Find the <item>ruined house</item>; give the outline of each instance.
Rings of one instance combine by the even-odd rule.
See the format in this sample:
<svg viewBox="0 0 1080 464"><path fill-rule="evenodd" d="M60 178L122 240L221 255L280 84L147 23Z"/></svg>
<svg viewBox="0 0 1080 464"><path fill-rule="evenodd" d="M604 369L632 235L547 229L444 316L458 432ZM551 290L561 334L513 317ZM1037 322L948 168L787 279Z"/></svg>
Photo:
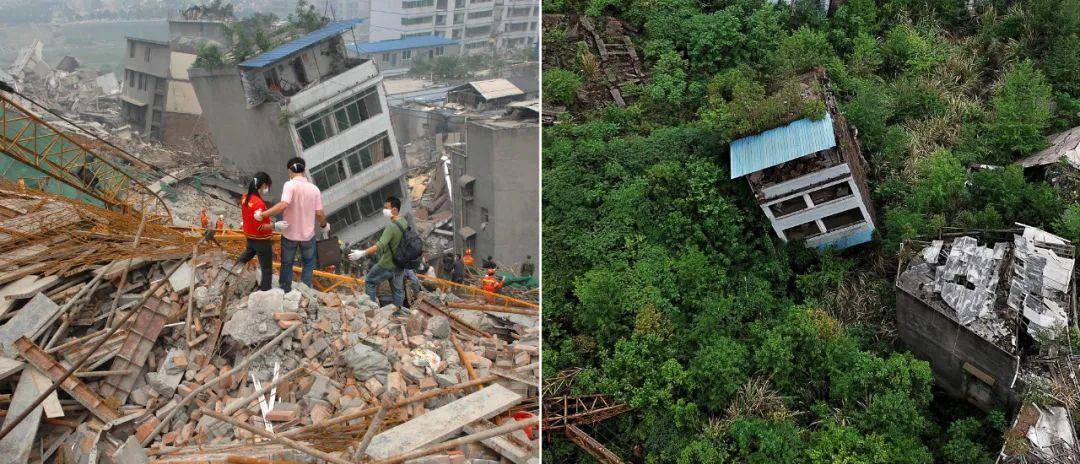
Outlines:
<svg viewBox="0 0 1080 464"><path fill-rule="evenodd" d="M447 95L447 102L456 103L478 111L487 111L501 108L512 102L525 100L527 96L523 91L507 79L500 78L480 81L473 81L451 89Z"/></svg>
<svg viewBox="0 0 1080 464"><path fill-rule="evenodd" d="M1017 164L1024 168L1026 173L1032 177L1044 179L1054 187L1067 203L1074 203L1080 200L1080 126L1049 136L1047 148L1018 161Z"/></svg>
<svg viewBox="0 0 1080 464"><path fill-rule="evenodd" d="M952 395L966 400L984 409L999 407L1014 409L1028 379L1042 374L1027 359L1038 350L1039 343L1055 339L1074 317L1072 277L1074 262L1074 247L1070 242L1036 228L1022 225L1019 229L1008 231L987 231L944 234L936 240L905 242L897 281L897 321L900 337L916 356L929 361L939 386Z"/></svg>
<svg viewBox="0 0 1080 464"><path fill-rule="evenodd" d="M875 230L874 209L869 197L862 155L853 130L847 123L827 89L824 73L812 73L801 77L804 99L818 99L825 102L826 112L820 119L804 118L732 142L730 146L731 179L746 177L757 202L770 221L777 236L783 241L804 240L808 246L845 248L870 241Z"/></svg>

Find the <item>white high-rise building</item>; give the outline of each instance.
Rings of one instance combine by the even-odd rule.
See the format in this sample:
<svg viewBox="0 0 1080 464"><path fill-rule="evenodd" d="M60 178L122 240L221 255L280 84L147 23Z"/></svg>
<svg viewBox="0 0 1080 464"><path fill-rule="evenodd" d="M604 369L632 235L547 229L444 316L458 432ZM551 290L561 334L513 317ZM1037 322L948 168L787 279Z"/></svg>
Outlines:
<svg viewBox="0 0 1080 464"><path fill-rule="evenodd" d="M537 0L365 0L369 10L367 21L370 42L375 42L423 36L437 36L460 41L461 53L468 54L486 53L532 47L537 43L538 37L540 4Z"/></svg>

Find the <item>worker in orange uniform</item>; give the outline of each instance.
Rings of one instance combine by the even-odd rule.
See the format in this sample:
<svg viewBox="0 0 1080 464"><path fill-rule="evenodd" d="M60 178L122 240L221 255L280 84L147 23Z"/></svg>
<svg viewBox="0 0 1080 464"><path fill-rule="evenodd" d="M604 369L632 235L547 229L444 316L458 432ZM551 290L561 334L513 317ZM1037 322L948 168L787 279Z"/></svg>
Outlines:
<svg viewBox="0 0 1080 464"><path fill-rule="evenodd" d="M206 209L204 208L203 208L200 214L200 222L203 229L208 229L209 227L209 220Z"/></svg>
<svg viewBox="0 0 1080 464"><path fill-rule="evenodd" d="M473 268L475 262L472 253L471 249L466 249L465 254L462 258L464 265L468 268Z"/></svg>
<svg viewBox="0 0 1080 464"><path fill-rule="evenodd" d="M495 269L487 269L487 275L480 281L483 291L490 293L499 293L505 282L505 276L500 279L495 277ZM493 302L494 298L488 294L486 298L489 304Z"/></svg>
<svg viewBox="0 0 1080 464"><path fill-rule="evenodd" d="M215 225L215 229L220 232L224 231L225 225L224 217L223 215L219 215L219 217Z"/></svg>

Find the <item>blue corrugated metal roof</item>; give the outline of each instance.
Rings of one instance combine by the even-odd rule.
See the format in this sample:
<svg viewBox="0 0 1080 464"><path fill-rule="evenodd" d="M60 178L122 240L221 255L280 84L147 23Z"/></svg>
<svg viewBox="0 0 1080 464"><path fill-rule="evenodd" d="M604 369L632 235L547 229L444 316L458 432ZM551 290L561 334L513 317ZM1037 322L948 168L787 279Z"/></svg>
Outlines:
<svg viewBox="0 0 1080 464"><path fill-rule="evenodd" d="M358 44L352 43L348 44L348 49L361 55L427 47L455 45L459 44L459 41L437 36L419 36L400 39L388 40Z"/></svg>
<svg viewBox="0 0 1080 464"><path fill-rule="evenodd" d="M819 151L834 147L836 143L831 116L827 112L825 117L817 121L806 118L751 136L736 140L730 144L731 179L733 179Z"/></svg>
<svg viewBox="0 0 1080 464"><path fill-rule="evenodd" d="M302 50L334 36L338 35L362 22L362 18L333 22L317 30L242 62L238 66L242 68L257 69L267 66Z"/></svg>

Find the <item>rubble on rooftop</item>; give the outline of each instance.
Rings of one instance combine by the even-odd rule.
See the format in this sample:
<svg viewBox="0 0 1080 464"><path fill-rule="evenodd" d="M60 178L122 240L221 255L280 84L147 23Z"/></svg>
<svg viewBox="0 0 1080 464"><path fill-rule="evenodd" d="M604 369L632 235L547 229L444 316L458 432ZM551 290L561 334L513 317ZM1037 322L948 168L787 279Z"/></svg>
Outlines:
<svg viewBox="0 0 1080 464"><path fill-rule="evenodd" d="M996 238L991 242L983 242L967 234L947 240L934 240L923 247L907 265L896 280L899 288L919 297L983 338L1013 353L1018 348L1017 331L1022 318L1030 336L1054 338L1067 324L1072 305L1070 282L1075 261L1071 244L1061 238L1035 228L1025 226L1022 232Z"/></svg>
<svg viewBox="0 0 1080 464"><path fill-rule="evenodd" d="M222 249L153 220L141 225L127 216L5 183L0 188L0 299L6 321L0 323L0 390L12 396L4 424L14 429L0 440L0 449L37 462L190 462L249 462L243 459L349 462L427 456L428 462L538 462L539 451L534 418L538 414L539 334L537 310L525 307L472 305L433 286L414 296L411 312L374 303L345 278L330 292L296 284L292 292L254 292L256 271L229 270L241 240L221 240ZM16 418L72 365L74 374L15 426ZM369 444L364 452L356 451L362 440Z"/></svg>

